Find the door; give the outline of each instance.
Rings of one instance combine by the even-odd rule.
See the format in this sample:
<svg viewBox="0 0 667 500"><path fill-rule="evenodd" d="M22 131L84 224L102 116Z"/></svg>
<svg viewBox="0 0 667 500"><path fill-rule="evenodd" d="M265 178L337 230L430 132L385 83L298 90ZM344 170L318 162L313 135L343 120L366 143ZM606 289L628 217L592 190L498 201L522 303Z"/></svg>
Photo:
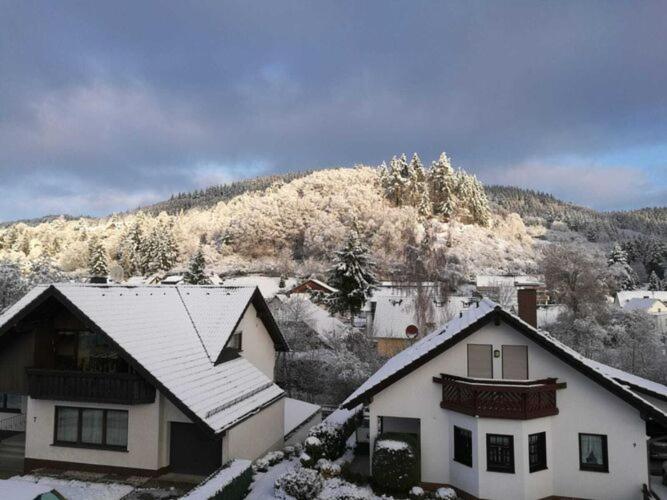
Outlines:
<svg viewBox="0 0 667 500"><path fill-rule="evenodd" d="M208 436L194 424L170 422L170 468L172 472L201 475L208 475L220 467L222 463L222 439Z"/></svg>

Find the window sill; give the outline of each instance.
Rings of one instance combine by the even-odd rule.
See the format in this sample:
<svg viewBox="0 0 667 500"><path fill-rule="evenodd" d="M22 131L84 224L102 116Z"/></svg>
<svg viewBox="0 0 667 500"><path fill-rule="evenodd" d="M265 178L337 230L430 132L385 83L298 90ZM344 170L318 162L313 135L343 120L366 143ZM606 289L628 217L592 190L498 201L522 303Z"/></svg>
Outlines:
<svg viewBox="0 0 667 500"><path fill-rule="evenodd" d="M472 463L468 463L454 459L452 459L453 461L454 462L467 467L472 468Z"/></svg>
<svg viewBox="0 0 667 500"><path fill-rule="evenodd" d="M487 466L487 472L505 473L508 474L515 474L515 470L513 469L509 470L511 469L492 468L488 468Z"/></svg>
<svg viewBox="0 0 667 500"><path fill-rule="evenodd" d="M21 409L9 408L0 408L0 413L11 413L18 414L22 413L22 410Z"/></svg>
<svg viewBox="0 0 667 500"><path fill-rule="evenodd" d="M546 470L548 470L548 467L544 466L544 467L537 468L530 470L529 471L530 474Z"/></svg>
<svg viewBox="0 0 667 500"><path fill-rule="evenodd" d="M111 451L127 453L129 452L127 447L117 446L100 445L81 443L55 442L50 446L59 447L76 448L83 449L87 449L105 451Z"/></svg>
<svg viewBox="0 0 667 500"><path fill-rule="evenodd" d="M609 473L609 469L607 468L594 468L582 466L580 464L580 469L578 470L585 472L607 473Z"/></svg>

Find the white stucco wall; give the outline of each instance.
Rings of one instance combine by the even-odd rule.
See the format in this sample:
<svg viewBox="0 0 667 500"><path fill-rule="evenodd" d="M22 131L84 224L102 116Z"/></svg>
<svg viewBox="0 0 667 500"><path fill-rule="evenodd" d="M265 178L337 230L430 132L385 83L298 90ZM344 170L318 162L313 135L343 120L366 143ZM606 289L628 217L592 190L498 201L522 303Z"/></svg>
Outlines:
<svg viewBox="0 0 667 500"><path fill-rule="evenodd" d="M171 433L170 422L191 423L192 421L186 416L169 400L161 394L159 394L160 408L159 435L159 468L169 466L170 456L170 441Z"/></svg>
<svg viewBox="0 0 667 500"><path fill-rule="evenodd" d="M159 426L159 397L153 404L133 405L116 405L37 400L28 397L25 458L90 464L154 470L158 468ZM55 406L116 409L128 411L128 452L66 447L53 445L54 438Z"/></svg>
<svg viewBox="0 0 667 500"><path fill-rule="evenodd" d="M478 497L500 499L532 499L551 495L572 496L588 498L625 499L640 498L640 486L646 482L647 466L645 424L638 411L506 325L489 324L375 396L370 406L370 428L372 440L377 434L378 416L419 418L421 422L421 444L422 482L453 484ZM555 416L526 421L474 418L440 408L441 388L431 379L441 373L467 376L467 343L492 344L495 350L504 345L528 345L529 379L556 377L567 383L567 388L558 391L557 397L560 413ZM578 436L580 432L608 435L609 473L579 471ZM515 474L506 474L486 471L486 433L510 434L514 435ZM547 471L528 473L527 435L543 431L547 434ZM453 461L453 428L455 424L473 431L473 470ZM501 378L501 358L494 358L494 378Z"/></svg>
<svg viewBox="0 0 667 500"><path fill-rule="evenodd" d="M242 341L242 351L241 355L247 359L271 379L274 380L274 370L276 358L276 353L273 341L262 321L257 315L257 311L251 303L236 329L243 332Z"/></svg>
<svg viewBox="0 0 667 500"><path fill-rule="evenodd" d="M242 458L252 460L260 457L268 451L283 447L284 413L284 397L226 432L223 442L223 463L235 458Z"/></svg>

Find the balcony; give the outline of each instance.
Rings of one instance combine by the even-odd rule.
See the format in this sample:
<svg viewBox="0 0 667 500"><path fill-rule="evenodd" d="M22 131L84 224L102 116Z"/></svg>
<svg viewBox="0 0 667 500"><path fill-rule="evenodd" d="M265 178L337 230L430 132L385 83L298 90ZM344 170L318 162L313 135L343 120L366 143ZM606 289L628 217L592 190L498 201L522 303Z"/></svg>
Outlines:
<svg viewBox="0 0 667 500"><path fill-rule="evenodd" d="M440 407L473 416L482 417L526 420L559 414L556 402L556 391L566 387L566 383L559 383L555 378L527 381L509 381L465 378L441 373L440 377L434 377L432 381L442 385L442 399Z"/></svg>
<svg viewBox="0 0 667 500"><path fill-rule="evenodd" d="M155 388L135 374L121 373L96 373L72 371L63 371L28 368L27 372L28 378L28 393L31 398L38 399L123 404L131 405L153 403L155 399Z"/></svg>

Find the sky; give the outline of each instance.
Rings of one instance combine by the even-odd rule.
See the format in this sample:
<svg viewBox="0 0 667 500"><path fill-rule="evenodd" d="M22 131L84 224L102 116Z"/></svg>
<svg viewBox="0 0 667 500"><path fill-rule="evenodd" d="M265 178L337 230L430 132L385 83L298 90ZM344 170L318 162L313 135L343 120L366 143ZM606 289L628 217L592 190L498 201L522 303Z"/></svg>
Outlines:
<svg viewBox="0 0 667 500"><path fill-rule="evenodd" d="M165 199L172 193L264 174L365 163L375 165L398 153L416 151L428 163L445 150L456 165L476 174L483 182L528 187L598 209L626 209L667 204L667 3L660 1L491 1L224 1L116 1L112 2L0 0L0 221L62 213L102 215Z"/></svg>

